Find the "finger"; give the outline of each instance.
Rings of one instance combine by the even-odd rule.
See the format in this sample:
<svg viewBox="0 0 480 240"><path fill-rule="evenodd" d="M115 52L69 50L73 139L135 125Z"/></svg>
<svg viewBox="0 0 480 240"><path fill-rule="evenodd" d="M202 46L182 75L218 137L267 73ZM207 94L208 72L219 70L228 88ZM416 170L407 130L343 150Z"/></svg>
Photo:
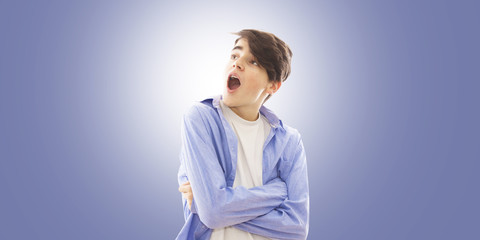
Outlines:
<svg viewBox="0 0 480 240"><path fill-rule="evenodd" d="M191 184L188 182L184 182L186 183L182 183L180 186L180 187L185 186L187 186Z"/></svg>
<svg viewBox="0 0 480 240"><path fill-rule="evenodd" d="M188 181L186 182L181 184L178 189L181 193L183 191L181 190L185 188L182 187L189 186L190 186L190 182Z"/></svg>
<svg viewBox="0 0 480 240"><path fill-rule="evenodd" d="M191 191L191 186L190 185L186 185L184 186L180 186L179 189L180 192L187 192Z"/></svg>
<svg viewBox="0 0 480 240"><path fill-rule="evenodd" d="M179 187L178 186L178 191L182 192L186 191L188 186L184 185L183 185Z"/></svg>

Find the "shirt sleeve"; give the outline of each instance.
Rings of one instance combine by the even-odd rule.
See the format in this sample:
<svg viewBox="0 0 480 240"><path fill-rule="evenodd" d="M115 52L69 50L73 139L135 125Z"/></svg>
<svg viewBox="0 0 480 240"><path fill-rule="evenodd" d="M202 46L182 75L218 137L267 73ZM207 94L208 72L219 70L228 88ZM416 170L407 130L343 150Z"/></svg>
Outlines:
<svg viewBox="0 0 480 240"><path fill-rule="evenodd" d="M219 228L230 226L250 220L267 213L281 204L287 196L286 184L278 178L264 185L248 189L242 186L234 188L227 186L224 174L219 162L214 145L214 140L208 130L209 126L197 106L193 108L184 116L182 130L182 148L180 156L182 163L185 167L187 177L190 182L195 201L193 211L197 213L201 222L211 229Z"/></svg>
<svg viewBox="0 0 480 240"><path fill-rule="evenodd" d="M279 206L268 213L243 223L238 224L234 226L238 229L252 233L275 239L306 239L308 234L309 220L309 194L307 170L306 157L302 141L300 140L292 157L292 163L289 168L284 177L287 186L288 196L286 200Z"/></svg>

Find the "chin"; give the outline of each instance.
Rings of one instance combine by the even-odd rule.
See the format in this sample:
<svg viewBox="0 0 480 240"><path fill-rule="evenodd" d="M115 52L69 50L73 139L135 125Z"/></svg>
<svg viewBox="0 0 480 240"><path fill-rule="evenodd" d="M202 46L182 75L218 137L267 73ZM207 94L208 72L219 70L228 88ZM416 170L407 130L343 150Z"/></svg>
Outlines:
<svg viewBox="0 0 480 240"><path fill-rule="evenodd" d="M232 96L227 95L229 94L224 94L222 98L223 101L226 106L231 107L235 104L235 102L233 98L232 100Z"/></svg>
<svg viewBox="0 0 480 240"><path fill-rule="evenodd" d="M231 98L228 96L224 95L222 98L224 104L228 106L232 105L231 104Z"/></svg>

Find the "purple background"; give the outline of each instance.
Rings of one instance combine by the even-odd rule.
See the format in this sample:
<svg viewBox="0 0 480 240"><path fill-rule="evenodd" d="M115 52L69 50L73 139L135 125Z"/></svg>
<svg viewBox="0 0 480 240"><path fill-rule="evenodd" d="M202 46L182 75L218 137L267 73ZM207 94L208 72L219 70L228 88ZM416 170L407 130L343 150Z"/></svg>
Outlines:
<svg viewBox="0 0 480 240"><path fill-rule="evenodd" d="M228 3L186 2L100 1L74 3L67 1L1 1L0 9L0 239L173 239L184 223L176 176L180 143L180 122L183 111L193 102L214 93L221 93L221 78L212 80L221 69L235 38L228 33L246 28L257 28L275 33L290 45L294 54L291 76L268 104L284 121L301 132L307 152L311 198L310 239L479 239L480 208L479 177L480 144L479 81L480 5L474 1L322 1L316 3L293 1L243 1Z"/></svg>

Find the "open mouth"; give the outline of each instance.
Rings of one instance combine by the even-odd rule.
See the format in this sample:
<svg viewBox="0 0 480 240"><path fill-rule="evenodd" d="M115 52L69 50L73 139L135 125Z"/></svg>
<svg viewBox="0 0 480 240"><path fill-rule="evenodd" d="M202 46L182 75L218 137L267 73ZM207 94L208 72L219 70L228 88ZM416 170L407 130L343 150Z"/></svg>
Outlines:
<svg viewBox="0 0 480 240"><path fill-rule="evenodd" d="M230 74L228 80L228 88L233 91L234 90L238 89L240 87L241 83L238 77L232 74Z"/></svg>

